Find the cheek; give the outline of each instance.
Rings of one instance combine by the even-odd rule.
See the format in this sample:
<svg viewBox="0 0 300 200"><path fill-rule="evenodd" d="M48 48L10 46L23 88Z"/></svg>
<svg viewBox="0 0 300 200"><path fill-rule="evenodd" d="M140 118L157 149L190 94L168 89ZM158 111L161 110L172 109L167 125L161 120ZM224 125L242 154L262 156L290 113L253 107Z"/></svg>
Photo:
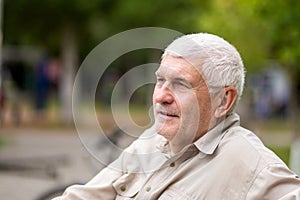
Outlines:
<svg viewBox="0 0 300 200"><path fill-rule="evenodd" d="M190 118L193 117L198 119L201 121L205 121L210 120L211 112L212 108L211 107L211 99L209 95L205 92L201 93L199 92L195 97L187 101L185 102L187 102L185 106L186 107L186 111L185 111Z"/></svg>
<svg viewBox="0 0 300 200"><path fill-rule="evenodd" d="M206 97L208 98L203 99L203 101L201 101L199 106L200 108L201 118L199 124L200 122L200 124L203 128L204 129L208 129L212 119L212 106L210 97Z"/></svg>
<svg viewBox="0 0 300 200"><path fill-rule="evenodd" d="M177 105L178 111L179 109L181 113L181 117L185 119L184 120L188 119L189 120L195 120L197 116L198 118L201 110L199 102L195 96L192 97L187 95L180 95L177 99L176 103Z"/></svg>

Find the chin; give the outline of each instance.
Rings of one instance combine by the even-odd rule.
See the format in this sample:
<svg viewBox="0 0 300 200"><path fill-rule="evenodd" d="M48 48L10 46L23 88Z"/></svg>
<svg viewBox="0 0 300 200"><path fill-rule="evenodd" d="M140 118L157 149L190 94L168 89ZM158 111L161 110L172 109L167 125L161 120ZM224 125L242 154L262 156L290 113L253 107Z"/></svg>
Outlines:
<svg viewBox="0 0 300 200"><path fill-rule="evenodd" d="M159 129L158 127L157 132L157 133L165 138L169 141L171 141L174 137L175 136L177 131L172 130L163 128L161 128Z"/></svg>

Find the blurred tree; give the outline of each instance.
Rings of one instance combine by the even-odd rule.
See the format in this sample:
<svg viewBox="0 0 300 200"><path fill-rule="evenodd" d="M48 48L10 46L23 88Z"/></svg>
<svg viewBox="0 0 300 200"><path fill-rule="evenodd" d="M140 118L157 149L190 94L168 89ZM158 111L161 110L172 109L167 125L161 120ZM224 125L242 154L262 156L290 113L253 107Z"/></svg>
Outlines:
<svg viewBox="0 0 300 200"><path fill-rule="evenodd" d="M64 122L70 122L72 118L71 103L72 90L75 71L78 65L78 49L79 35L86 36L86 29L82 28L86 21L90 17L90 13L94 13L99 1L91 0L88 3L83 0L67 0L63 1L57 0L46 0L42 1L36 0L18 0L14 1L9 1L5 2L4 31L4 44L25 45L32 44L44 46L46 47L48 51L60 51L63 65L61 82L62 112L61 111Z"/></svg>
<svg viewBox="0 0 300 200"><path fill-rule="evenodd" d="M281 64L290 75L293 85L293 95L291 105L291 110L295 112L300 107L296 104L297 87L300 76L300 46L300 28L299 24L300 16L300 2L296 0L277 0L271 1L249 0L212 0L206 10L200 14L198 25L205 31L212 32L220 34L237 46L241 53L248 71L253 71L268 65L269 60L273 60Z"/></svg>
<svg viewBox="0 0 300 200"><path fill-rule="evenodd" d="M195 24L199 10L206 8L202 5L196 9L192 0L187 1L183 0L176 1L168 0L154 2L150 0L141 1L139 0L131 0L125 1L117 0L113 1L105 0L63 0L16 0L5 2L4 31L4 44L11 44L20 45L33 44L42 46L51 52L59 52L63 63L61 91L62 95L62 112L64 121L68 122L71 121L71 98L74 75L78 66L79 59L79 55L86 55L86 52L90 51L94 45L111 35L132 28L147 26L160 26L173 29L184 32L191 32L196 30Z"/></svg>
<svg viewBox="0 0 300 200"><path fill-rule="evenodd" d="M249 70L260 68L264 63L266 58L268 58L268 49L270 48L271 42L270 37L272 33L268 30L272 29L267 23L273 24L268 21L262 19L258 10L261 9L261 1L257 0L244 0L240 1L234 0L214 0L210 2L209 9L202 13L199 19L199 26L205 31L220 34L238 48L242 55L246 66L251 68Z"/></svg>

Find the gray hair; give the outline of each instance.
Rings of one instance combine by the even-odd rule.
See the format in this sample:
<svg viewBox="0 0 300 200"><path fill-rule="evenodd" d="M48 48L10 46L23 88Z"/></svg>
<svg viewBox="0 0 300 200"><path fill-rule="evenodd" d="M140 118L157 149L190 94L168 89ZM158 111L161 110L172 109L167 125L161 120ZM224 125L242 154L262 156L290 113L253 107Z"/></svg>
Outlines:
<svg viewBox="0 0 300 200"><path fill-rule="evenodd" d="M173 41L165 50L163 57L167 54L174 56L183 57L194 66L198 68L202 73L206 81L210 93L214 92L215 88L218 88L228 86L233 86L236 88L238 95L238 100L239 100L243 92L245 77L245 71L243 63L240 55L236 48L222 38L215 35L210 34L206 33L199 33L193 34L185 35Z"/></svg>

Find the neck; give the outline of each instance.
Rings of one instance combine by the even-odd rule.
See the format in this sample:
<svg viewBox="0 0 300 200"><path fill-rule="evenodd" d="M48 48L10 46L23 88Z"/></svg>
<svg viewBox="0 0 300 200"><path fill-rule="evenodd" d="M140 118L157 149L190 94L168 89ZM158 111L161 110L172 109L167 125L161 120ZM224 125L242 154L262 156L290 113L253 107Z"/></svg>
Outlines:
<svg viewBox="0 0 300 200"><path fill-rule="evenodd" d="M172 144L172 142L170 142L170 146L172 155L173 155L179 152L183 149L185 145L180 145Z"/></svg>
<svg viewBox="0 0 300 200"><path fill-rule="evenodd" d="M179 152L186 146L193 143L196 140L192 140L192 138L187 136L183 137L178 137L178 134L177 136L170 141L169 140L170 149L173 155L174 154L175 154Z"/></svg>

